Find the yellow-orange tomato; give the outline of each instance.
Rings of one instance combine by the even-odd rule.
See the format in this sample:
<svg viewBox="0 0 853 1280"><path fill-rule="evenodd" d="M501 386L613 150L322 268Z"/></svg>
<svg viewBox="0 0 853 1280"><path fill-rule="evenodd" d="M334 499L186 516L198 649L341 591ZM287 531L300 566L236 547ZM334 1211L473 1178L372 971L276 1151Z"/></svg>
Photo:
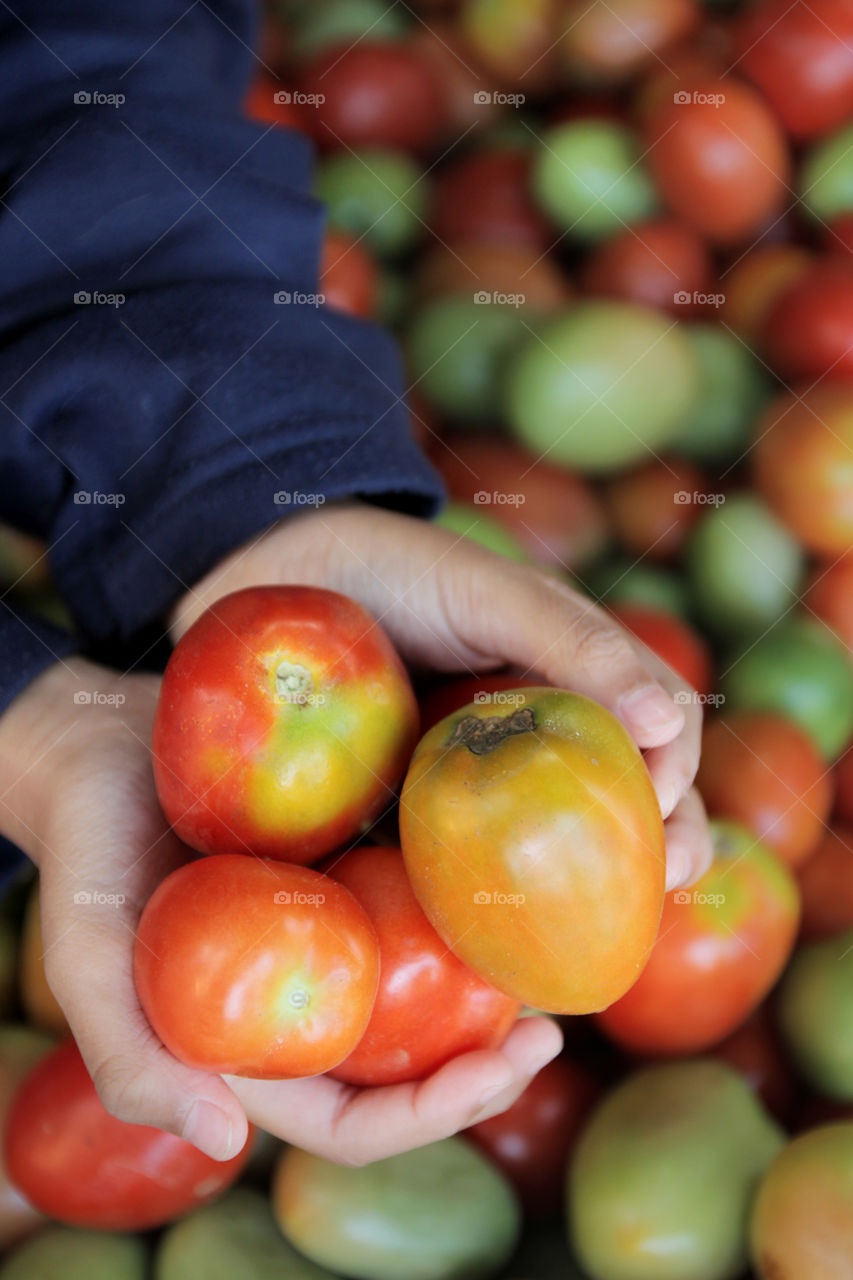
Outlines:
<svg viewBox="0 0 853 1280"><path fill-rule="evenodd" d="M495 693L491 700L464 706L431 728L417 747L404 785L400 809L401 844L413 888L435 929L460 958L504 992L540 1010L577 1014L603 1009L623 994L639 976L655 939L662 908L665 873L664 832L659 806L642 757L624 728L605 708L583 696L555 689L529 688Z"/></svg>
<svg viewBox="0 0 853 1280"><path fill-rule="evenodd" d="M720 279L720 291L725 296L719 315L724 322L754 345L763 329L765 320L780 293L812 262L812 254L802 247L787 243L778 245L758 246L738 260Z"/></svg>

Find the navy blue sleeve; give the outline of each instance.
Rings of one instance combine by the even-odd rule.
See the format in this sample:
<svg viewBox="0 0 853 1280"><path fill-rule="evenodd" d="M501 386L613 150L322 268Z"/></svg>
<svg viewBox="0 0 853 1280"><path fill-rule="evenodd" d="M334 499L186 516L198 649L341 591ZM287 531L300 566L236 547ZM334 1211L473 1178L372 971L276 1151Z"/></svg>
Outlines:
<svg viewBox="0 0 853 1280"><path fill-rule="evenodd" d="M310 194L312 152L302 135L241 120L240 106L252 64L252 6L235 0L112 0L11 0L0 7L0 151L4 185L0 215L0 516L49 542L52 574L83 635L99 642L125 639L148 625L221 556L298 506L353 494L415 514L430 514L440 501L440 483L410 438L398 354L388 335L315 304L323 211ZM45 648L21 630L27 623L0 614L0 650L22 647L34 673ZM15 690L7 663L0 666L0 707Z"/></svg>

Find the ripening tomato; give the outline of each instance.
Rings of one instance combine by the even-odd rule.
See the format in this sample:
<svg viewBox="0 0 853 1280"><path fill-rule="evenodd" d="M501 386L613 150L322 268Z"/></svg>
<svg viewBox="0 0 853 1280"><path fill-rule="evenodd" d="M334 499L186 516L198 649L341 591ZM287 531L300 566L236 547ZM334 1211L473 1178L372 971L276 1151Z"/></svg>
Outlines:
<svg viewBox="0 0 853 1280"><path fill-rule="evenodd" d="M703 695L711 693L713 685L710 651L701 636L682 619L664 611L629 602L612 605L611 611L619 623L665 662L693 688Z"/></svg>
<svg viewBox="0 0 853 1280"><path fill-rule="evenodd" d="M848 121L853 113L853 9L845 0L766 0L746 9L740 23L738 66L764 93L789 134L798 139L812 138Z"/></svg>
<svg viewBox="0 0 853 1280"><path fill-rule="evenodd" d="M694 316L711 290L711 262L707 247L696 231L674 218L660 217L631 225L592 249L582 266L581 279L585 292L591 295L621 299L664 310L682 319Z"/></svg>
<svg viewBox="0 0 853 1280"><path fill-rule="evenodd" d="M380 1086L422 1079L458 1055L472 1050L500 1048L520 1011L520 1004L497 990L459 960L444 944L425 916L411 888L400 851L391 847L352 849L331 864L328 872L359 902L373 924L378 940L381 975L374 1008L365 1032L352 1052L329 1074L347 1083L362 1086Z"/></svg>
<svg viewBox="0 0 853 1280"><path fill-rule="evenodd" d="M75 1042L69 1039L52 1050L33 1068L13 1100L5 1126L5 1164L16 1187L41 1211L65 1224L102 1230L135 1231L156 1227L216 1198L236 1180L247 1160L253 1134L238 1155L224 1162L216 1161L179 1137L147 1126L126 1123L110 1115L99 1098Z"/></svg>
<svg viewBox="0 0 853 1280"><path fill-rule="evenodd" d="M498 705L505 701L503 695L525 688L541 687L541 679L527 678L511 672L500 674L487 673L481 676L463 676L442 680L422 694L420 700L422 726L424 733L441 720L470 703L489 703L493 701ZM516 706L515 699L507 700L507 705Z"/></svg>
<svg viewBox="0 0 853 1280"><path fill-rule="evenodd" d="M416 285L419 296L425 300L451 294L473 295L483 293L512 296L516 305L541 312L555 311L568 302L572 292L566 276L553 258L531 245L497 241L465 241L438 245L422 259L418 269Z"/></svg>
<svg viewBox="0 0 853 1280"><path fill-rule="evenodd" d="M853 374L853 261L833 253L815 261L798 273L777 296L765 319L761 340L769 361L782 377L815 379L831 373L837 378Z"/></svg>
<svg viewBox="0 0 853 1280"><path fill-rule="evenodd" d="M401 846L414 891L437 932L459 957L500 989L535 1008L552 1012L583 1013L604 1007L629 988L643 966L658 928L665 878L664 836L659 806L641 754L616 718L590 699L566 691L540 688L519 690L513 702L472 703L437 723L418 744L406 778L400 804Z"/></svg>
<svg viewBox="0 0 853 1280"><path fill-rule="evenodd" d="M839 823L826 830L815 851L797 873L802 902L802 938L806 941L820 940L853 929L853 828Z"/></svg>
<svg viewBox="0 0 853 1280"><path fill-rule="evenodd" d="M784 1125L790 1125L797 1089L794 1072L772 1018L766 1001L734 1032L712 1050L710 1055L731 1065L743 1075L771 1113Z"/></svg>
<svg viewBox="0 0 853 1280"><path fill-rule="evenodd" d="M265 1079L285 1079L317 1075L339 1064L356 1046L368 1025L380 977L377 936L365 913L347 890L312 869L237 855L223 855L192 861L167 876L145 906L137 930L133 972L140 1002L154 1030L173 1055L186 1064L207 1071Z"/></svg>
<svg viewBox="0 0 853 1280"><path fill-rule="evenodd" d="M842 821L853 824L853 746L852 745L839 760L836 767L836 814Z"/></svg>
<svg viewBox="0 0 853 1280"><path fill-rule="evenodd" d="M612 0L608 4L590 5L581 0L569 0L564 9L562 19L563 27L558 49L560 59L569 74L583 83L619 83L629 79L649 63L659 61L658 50L687 35L698 22L699 10L694 0Z"/></svg>
<svg viewBox="0 0 853 1280"><path fill-rule="evenodd" d="M417 707L405 670L382 629L359 604L337 593L307 586L266 586L244 589L219 600L191 625L171 656L164 675L154 723L152 743L155 782L163 811L180 838L204 853L244 853L308 863L352 837L392 799L392 790L407 762L417 733Z"/></svg>
<svg viewBox="0 0 853 1280"><path fill-rule="evenodd" d="M481 66L505 86L539 92L550 87L555 71L555 49L558 31L562 18L558 0L461 0L458 22L459 29L469 49Z"/></svg>
<svg viewBox="0 0 853 1280"><path fill-rule="evenodd" d="M848 382L826 379L799 394L787 390L773 400L757 426L756 440L752 455L757 487L777 514L809 551L837 558L853 546L853 390Z"/></svg>
<svg viewBox="0 0 853 1280"><path fill-rule="evenodd" d="M724 323L735 330L753 346L757 345L766 323L766 317L782 291L809 267L813 259L811 252L798 245L787 243L776 245L760 244L738 259L723 276L720 287L724 297L719 314Z"/></svg>
<svg viewBox="0 0 853 1280"><path fill-rule="evenodd" d="M319 290L324 297L326 305L344 313L367 318L374 317L378 300L379 278L376 264L365 246L357 237L332 229L325 233L320 267Z"/></svg>
<svg viewBox="0 0 853 1280"><path fill-rule="evenodd" d="M709 814L739 822L754 832L787 866L796 867L808 859L818 845L831 811L833 789L832 778L808 733L791 719L772 712L741 710L713 717L704 727L699 768L696 782Z"/></svg>
<svg viewBox="0 0 853 1280"><path fill-rule="evenodd" d="M636 556L658 560L670 559L681 549L689 530L702 514L703 508L699 500L707 493L707 480L693 463L680 457L656 458L617 475L604 484L603 497L612 528L625 549Z"/></svg>
<svg viewBox="0 0 853 1280"><path fill-rule="evenodd" d="M449 243L464 240L496 241L535 246L542 252L553 239L547 221L534 203L530 190L531 149L511 146L484 146L447 165L437 176L434 186L430 225L437 240Z"/></svg>
<svg viewBox="0 0 853 1280"><path fill-rule="evenodd" d="M508 1109L465 1130L463 1135L476 1144L503 1173L515 1188L526 1217L535 1220L546 1220L557 1216L562 1206L564 1173L569 1155L591 1108L601 1091L595 1077L584 1066L560 1056L540 1070L524 1091Z"/></svg>
<svg viewBox="0 0 853 1280"><path fill-rule="evenodd" d="M796 884L789 870L745 828L730 823L714 822L715 863L693 888L667 893L658 937L644 970L630 991L597 1016L598 1026L624 1049L650 1055L679 1055L697 1053L713 1046L737 1028L758 1005L780 976L794 945L799 918L799 900Z"/></svg>
<svg viewBox="0 0 853 1280"><path fill-rule="evenodd" d="M853 655L853 552L841 559L827 565L818 565L811 574L804 599L805 606L822 619L833 629Z"/></svg>
<svg viewBox="0 0 853 1280"><path fill-rule="evenodd" d="M730 76L717 80L702 80L687 84L651 113L647 126L647 162L662 196L673 212L713 242L726 245L756 234L785 201L790 164L786 140L773 114L755 90Z"/></svg>

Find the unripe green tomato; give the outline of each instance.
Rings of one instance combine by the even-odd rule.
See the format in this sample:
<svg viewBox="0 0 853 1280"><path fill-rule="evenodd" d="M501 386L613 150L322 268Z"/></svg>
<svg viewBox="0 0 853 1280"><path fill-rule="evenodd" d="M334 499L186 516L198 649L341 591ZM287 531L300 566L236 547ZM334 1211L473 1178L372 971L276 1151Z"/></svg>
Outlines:
<svg viewBox="0 0 853 1280"><path fill-rule="evenodd" d="M697 461L711 463L735 457L745 451L751 439L757 417L772 391L768 376L747 346L721 325L710 323L685 325L685 335L692 348L699 369L699 390L691 409L682 422L674 441L675 451Z"/></svg>
<svg viewBox="0 0 853 1280"><path fill-rule="evenodd" d="M403 152L383 147L364 147L357 151L337 151L323 159L316 170L315 195L328 206L329 224L335 228L364 238L368 246L381 258L393 257L412 247L424 232L427 201L427 182L419 165Z"/></svg>
<svg viewBox="0 0 853 1280"><path fill-rule="evenodd" d="M848 124L813 145L801 161L798 185L804 205L821 222L831 222L837 215L853 211L853 124Z"/></svg>

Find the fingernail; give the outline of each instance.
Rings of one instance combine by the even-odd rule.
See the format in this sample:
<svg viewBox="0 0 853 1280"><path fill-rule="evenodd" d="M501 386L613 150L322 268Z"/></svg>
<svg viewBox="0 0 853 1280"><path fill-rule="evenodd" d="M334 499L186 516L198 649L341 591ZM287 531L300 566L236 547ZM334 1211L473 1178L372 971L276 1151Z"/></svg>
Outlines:
<svg viewBox="0 0 853 1280"><path fill-rule="evenodd" d="M210 1102L199 1100L192 1105L183 1127L182 1137L210 1157L218 1161L230 1159L236 1153L233 1149L233 1127L230 1117L218 1107Z"/></svg>
<svg viewBox="0 0 853 1280"><path fill-rule="evenodd" d="M664 819L668 818L674 810L678 802L678 793L674 785L668 782L664 782L659 785L657 792L662 815Z"/></svg>
<svg viewBox="0 0 853 1280"><path fill-rule="evenodd" d="M468 1122L469 1126L475 1124L484 1117L485 1113L490 1110L494 1100L508 1089L512 1082L512 1078L509 1074L502 1082L494 1084L482 1092Z"/></svg>
<svg viewBox="0 0 853 1280"><path fill-rule="evenodd" d="M658 729L683 719L683 714L675 705L670 697L659 687L647 687L625 696L620 705L620 710L636 730Z"/></svg>

